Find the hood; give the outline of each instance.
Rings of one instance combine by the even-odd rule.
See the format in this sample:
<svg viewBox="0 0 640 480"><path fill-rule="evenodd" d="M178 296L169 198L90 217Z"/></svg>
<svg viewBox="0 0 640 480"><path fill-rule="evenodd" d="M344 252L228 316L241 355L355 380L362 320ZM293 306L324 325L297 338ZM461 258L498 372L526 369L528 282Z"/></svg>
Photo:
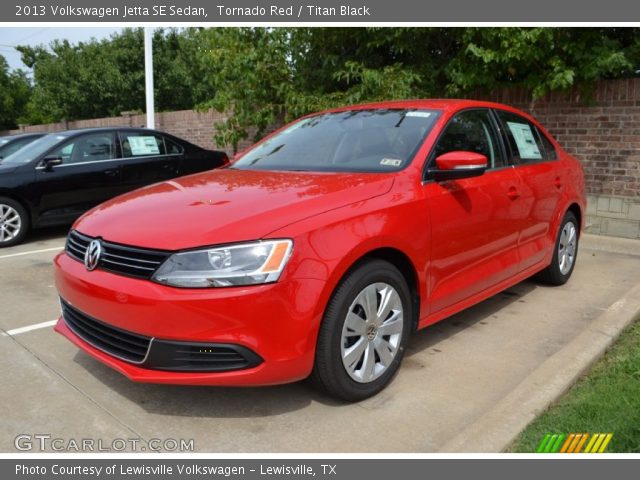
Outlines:
<svg viewBox="0 0 640 480"><path fill-rule="evenodd" d="M301 220L337 208L387 193L393 184L393 177L386 174L282 172L222 169L180 178L143 188L113 199L95 208L79 219L74 228L84 234L123 244L150 248L171 250L259 239L274 231Z"/></svg>
<svg viewBox="0 0 640 480"><path fill-rule="evenodd" d="M7 174L11 173L17 169L18 165L2 163L2 160L0 160L0 174Z"/></svg>

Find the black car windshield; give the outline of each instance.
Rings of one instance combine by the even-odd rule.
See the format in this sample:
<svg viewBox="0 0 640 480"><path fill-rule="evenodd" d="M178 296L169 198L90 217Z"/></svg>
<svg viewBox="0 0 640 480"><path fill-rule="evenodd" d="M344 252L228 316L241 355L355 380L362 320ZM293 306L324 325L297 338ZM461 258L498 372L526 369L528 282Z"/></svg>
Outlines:
<svg viewBox="0 0 640 480"><path fill-rule="evenodd" d="M26 164L32 161L48 151L51 148L67 138L67 136L58 134L50 134L38 139L14 153L1 160L3 164Z"/></svg>
<svg viewBox="0 0 640 480"><path fill-rule="evenodd" d="M369 110L355 110L323 114L302 119L251 150L234 163L231 168L253 170L327 171L370 172L388 172L400 170L410 162L440 114L438 110L410 109L373 109Z"/></svg>

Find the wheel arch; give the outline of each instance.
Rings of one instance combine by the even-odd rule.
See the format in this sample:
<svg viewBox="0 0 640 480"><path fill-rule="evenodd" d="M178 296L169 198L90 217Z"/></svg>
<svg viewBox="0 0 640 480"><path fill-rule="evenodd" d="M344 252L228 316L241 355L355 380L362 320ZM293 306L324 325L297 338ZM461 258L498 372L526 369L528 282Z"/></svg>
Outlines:
<svg viewBox="0 0 640 480"><path fill-rule="evenodd" d="M578 223L578 233L581 234L583 229L583 219L581 207L576 203L575 202L571 204L570 204L566 211L573 213Z"/></svg>
<svg viewBox="0 0 640 480"><path fill-rule="evenodd" d="M368 260L376 259L386 261L398 269L404 278L408 285L412 301L412 321L413 331L417 330L421 302L418 271L408 255L396 247L384 246L374 248L362 253L349 264L344 270L335 284L324 305L322 311L324 312L332 297L337 286L356 268Z"/></svg>

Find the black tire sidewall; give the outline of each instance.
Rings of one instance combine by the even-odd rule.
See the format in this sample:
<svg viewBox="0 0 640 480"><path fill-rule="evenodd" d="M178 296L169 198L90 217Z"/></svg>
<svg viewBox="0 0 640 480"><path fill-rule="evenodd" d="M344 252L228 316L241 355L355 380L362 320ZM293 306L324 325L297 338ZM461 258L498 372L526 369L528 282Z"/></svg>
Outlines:
<svg viewBox="0 0 640 480"><path fill-rule="evenodd" d="M411 295L406 281L398 269L388 262L381 260L371 260L362 263L347 274L338 286L326 309L316 351L315 375L319 376L325 389L333 395L349 401L355 401L367 398L384 389L398 371L410 335L413 317ZM403 308L403 331L398 352L386 372L374 381L367 383L360 383L352 379L343 367L341 352L342 331L349 307L355 298L367 285L383 282L392 286L399 294Z"/></svg>
<svg viewBox="0 0 640 480"><path fill-rule="evenodd" d="M577 220L574 214L569 211L564 216L557 233L557 237L554 246L554 252L551 267L551 272L556 284L565 284L571 276L575 267L577 260L579 245L579 228ZM561 235L564 228L570 221L574 225L577 237L576 240L576 247L573 262L568 272L564 275L560 270L558 253Z"/></svg>
<svg viewBox="0 0 640 480"><path fill-rule="evenodd" d="M0 205L5 205L9 206L15 210L20 217L21 221L21 228L18 234L12 240L5 242L0 242L0 248L10 247L18 244L22 242L27 233L29 229L29 217L27 212L23 205L16 201L10 198L6 197L0 197Z"/></svg>

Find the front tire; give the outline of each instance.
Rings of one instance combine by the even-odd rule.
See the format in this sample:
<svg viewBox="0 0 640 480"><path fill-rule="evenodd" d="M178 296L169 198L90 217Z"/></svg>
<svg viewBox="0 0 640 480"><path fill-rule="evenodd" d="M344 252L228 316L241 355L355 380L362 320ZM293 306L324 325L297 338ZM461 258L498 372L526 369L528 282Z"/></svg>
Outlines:
<svg viewBox="0 0 640 480"><path fill-rule="evenodd" d="M20 243L26 235L29 228L29 217L24 207L18 202L10 198L4 197L0 197L0 248L9 247Z"/></svg>
<svg viewBox="0 0 640 480"><path fill-rule="evenodd" d="M551 264L545 269L538 274L538 279L550 285L563 285L569 280L575 266L578 251L579 235L579 227L578 222L575 216L572 212L568 211L561 222L554 248L554 254Z"/></svg>
<svg viewBox="0 0 640 480"><path fill-rule="evenodd" d="M318 339L312 379L317 386L334 397L348 401L358 401L375 395L388 385L399 368L410 333L412 322L412 305L410 293L406 280L397 268L386 261L376 259L365 261L348 273L336 289L325 312Z"/></svg>

